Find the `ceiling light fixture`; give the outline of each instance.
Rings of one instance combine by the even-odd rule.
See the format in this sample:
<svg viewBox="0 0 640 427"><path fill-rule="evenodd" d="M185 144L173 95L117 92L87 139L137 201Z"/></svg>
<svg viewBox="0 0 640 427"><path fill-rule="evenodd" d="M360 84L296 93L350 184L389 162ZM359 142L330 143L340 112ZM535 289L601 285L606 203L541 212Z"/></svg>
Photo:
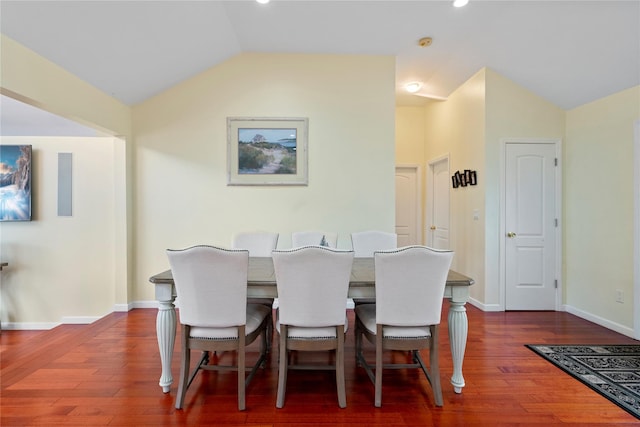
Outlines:
<svg viewBox="0 0 640 427"><path fill-rule="evenodd" d="M422 86L423 85L419 82L412 82L407 84L406 83L405 88L406 90L411 93L415 93L418 91L419 91Z"/></svg>
<svg viewBox="0 0 640 427"><path fill-rule="evenodd" d="M469 0L454 0L453 5L455 7L462 7L468 4Z"/></svg>
<svg viewBox="0 0 640 427"><path fill-rule="evenodd" d="M256 0L257 2L261 4L265 4L269 3L270 0Z"/></svg>

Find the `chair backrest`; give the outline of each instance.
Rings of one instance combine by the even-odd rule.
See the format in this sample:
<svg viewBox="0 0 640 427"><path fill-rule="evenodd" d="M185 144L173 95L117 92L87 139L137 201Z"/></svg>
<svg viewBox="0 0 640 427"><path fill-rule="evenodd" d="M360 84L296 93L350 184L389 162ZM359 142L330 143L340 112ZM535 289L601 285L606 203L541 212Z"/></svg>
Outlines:
<svg viewBox="0 0 640 427"><path fill-rule="evenodd" d="M276 279L279 304L279 321L283 324L305 327L323 327L344 324L345 320L348 289L353 259L353 251L343 250L318 246L308 246L286 250L278 250L273 252L273 260Z"/></svg>
<svg viewBox="0 0 640 427"><path fill-rule="evenodd" d="M180 304L180 322L191 326L212 327L227 327L245 325L246 319L247 285L249 252L245 250L232 250L203 245L180 250L166 250Z"/></svg>
<svg viewBox="0 0 640 427"><path fill-rule="evenodd" d="M442 305L447 277L453 256L453 252L446 250L438 250L423 246L408 246L394 250L374 252L375 266L376 316L376 323L397 326L411 326L434 325L440 323Z"/></svg>
<svg viewBox="0 0 640 427"><path fill-rule="evenodd" d="M271 257L271 252L276 248L278 240L279 234L274 232L267 232L258 231L254 232L240 232L233 235L232 240L232 247L236 249L244 249L248 250L251 257Z"/></svg>
<svg viewBox="0 0 640 427"><path fill-rule="evenodd" d="M309 246L320 245L335 248L337 247L337 232L308 231L292 232L292 247L295 248L305 246Z"/></svg>
<svg viewBox="0 0 640 427"><path fill-rule="evenodd" d="M351 234L352 245L355 257L372 257L375 251L394 249L397 249L397 235L398 234L374 230L369 231L355 232Z"/></svg>

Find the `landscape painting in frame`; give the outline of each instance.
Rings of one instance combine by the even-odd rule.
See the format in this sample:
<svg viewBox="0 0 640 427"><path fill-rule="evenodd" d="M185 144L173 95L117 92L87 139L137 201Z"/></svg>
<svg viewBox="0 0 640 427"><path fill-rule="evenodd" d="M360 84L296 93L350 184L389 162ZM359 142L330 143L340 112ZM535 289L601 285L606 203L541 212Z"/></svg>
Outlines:
<svg viewBox="0 0 640 427"><path fill-rule="evenodd" d="M228 185L307 185L307 118L247 118L233 117L227 119L228 131Z"/></svg>
<svg viewBox="0 0 640 427"><path fill-rule="evenodd" d="M31 220L31 180L32 158L32 145L0 145L0 221L27 221Z"/></svg>

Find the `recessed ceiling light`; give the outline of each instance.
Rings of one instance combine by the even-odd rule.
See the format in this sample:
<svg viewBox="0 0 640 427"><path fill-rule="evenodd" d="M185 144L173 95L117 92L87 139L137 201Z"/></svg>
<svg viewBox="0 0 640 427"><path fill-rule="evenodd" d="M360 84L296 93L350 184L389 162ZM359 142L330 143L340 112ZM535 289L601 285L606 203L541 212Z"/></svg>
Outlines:
<svg viewBox="0 0 640 427"><path fill-rule="evenodd" d="M422 84L419 82L412 82L405 85L405 88L408 92L413 93L417 92L421 88Z"/></svg>
<svg viewBox="0 0 640 427"><path fill-rule="evenodd" d="M453 5L455 7L462 7L468 4L469 0L454 0Z"/></svg>
<svg viewBox="0 0 640 427"><path fill-rule="evenodd" d="M269 3L270 0L256 0L257 2L261 4L265 4Z"/></svg>

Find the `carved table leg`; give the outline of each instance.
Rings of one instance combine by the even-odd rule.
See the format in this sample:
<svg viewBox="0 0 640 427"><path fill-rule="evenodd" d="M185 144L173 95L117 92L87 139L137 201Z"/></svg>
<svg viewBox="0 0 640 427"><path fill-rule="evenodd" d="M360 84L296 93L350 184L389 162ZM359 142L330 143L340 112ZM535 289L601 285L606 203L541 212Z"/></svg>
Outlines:
<svg viewBox="0 0 640 427"><path fill-rule="evenodd" d="M448 316L448 323L449 335L453 364L453 374L451 378L451 383L454 387L455 393L461 393L465 383L462 373L462 368L468 332L468 321L466 313L465 302L452 299L450 305Z"/></svg>
<svg viewBox="0 0 640 427"><path fill-rule="evenodd" d="M167 301L159 301L158 312L156 322L156 329L162 367L162 372L159 384L162 388L164 393L168 393L173 382L171 370L171 364L174 347L176 331L176 313L174 303L174 297Z"/></svg>

